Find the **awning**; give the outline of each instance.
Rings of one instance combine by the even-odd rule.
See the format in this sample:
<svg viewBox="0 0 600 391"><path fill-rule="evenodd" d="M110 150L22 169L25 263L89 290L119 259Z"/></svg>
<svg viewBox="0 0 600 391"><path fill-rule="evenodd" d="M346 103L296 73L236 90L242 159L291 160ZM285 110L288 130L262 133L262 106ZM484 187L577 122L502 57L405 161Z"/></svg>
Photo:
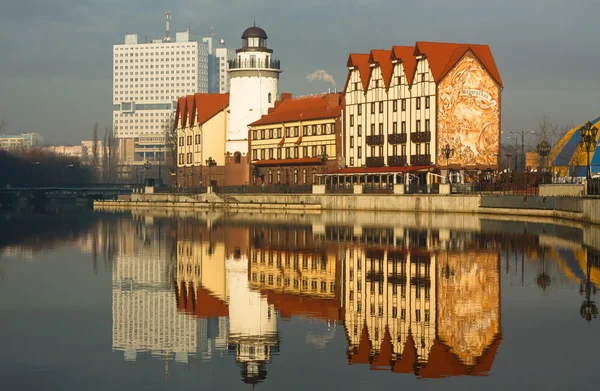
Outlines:
<svg viewBox="0 0 600 391"><path fill-rule="evenodd" d="M361 167L348 167L337 171L331 172L325 175L355 175L374 174L391 174L422 171L424 172L435 167L432 165L428 165L426 166L413 166L401 167L403 166L395 167L367 167L366 169Z"/></svg>
<svg viewBox="0 0 600 391"><path fill-rule="evenodd" d="M287 166L291 165L314 164L321 164L320 158L297 158L295 159L276 159L258 160L251 163L257 166Z"/></svg>

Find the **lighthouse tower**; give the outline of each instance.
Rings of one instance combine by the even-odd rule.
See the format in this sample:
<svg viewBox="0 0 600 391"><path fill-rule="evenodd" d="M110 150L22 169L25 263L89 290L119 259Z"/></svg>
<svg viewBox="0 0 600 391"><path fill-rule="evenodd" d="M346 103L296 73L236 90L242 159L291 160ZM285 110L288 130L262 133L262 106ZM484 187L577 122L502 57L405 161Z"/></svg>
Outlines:
<svg viewBox="0 0 600 391"><path fill-rule="evenodd" d="M229 61L228 73L230 80L230 108L226 142L226 151L228 155L226 173L228 184L249 184L249 163L251 159L248 155L248 125L268 113L268 109L274 106L278 93L278 82L281 71L279 61L272 58L273 51L267 47L267 33L255 25L246 29L242 35L242 47L236 50L236 57Z"/></svg>

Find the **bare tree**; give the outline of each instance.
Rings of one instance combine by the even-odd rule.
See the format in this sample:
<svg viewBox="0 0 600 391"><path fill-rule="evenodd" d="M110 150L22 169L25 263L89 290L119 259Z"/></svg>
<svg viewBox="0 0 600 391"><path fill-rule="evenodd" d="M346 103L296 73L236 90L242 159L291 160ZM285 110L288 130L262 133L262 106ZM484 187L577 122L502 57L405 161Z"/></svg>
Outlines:
<svg viewBox="0 0 600 391"><path fill-rule="evenodd" d="M1 121L0 119L0 134L3 134L6 128L6 124L3 118Z"/></svg>
<svg viewBox="0 0 600 391"><path fill-rule="evenodd" d="M115 182L117 174L118 158L118 144L116 140L113 135L112 128L106 126L103 144L103 155L102 174L104 182L106 183Z"/></svg>
<svg viewBox="0 0 600 391"><path fill-rule="evenodd" d="M535 132L535 143L534 148L543 141L547 142L553 146L559 141L562 136L561 130L558 124L554 123L549 116L544 116L538 120L538 124L537 128Z"/></svg>
<svg viewBox="0 0 600 391"><path fill-rule="evenodd" d="M162 127L165 137L165 142L167 149L167 165L169 168L171 173L175 173L177 166L177 130L175 127L175 123L174 118L172 115L163 121Z"/></svg>
<svg viewBox="0 0 600 391"><path fill-rule="evenodd" d="M91 158L91 164L94 168L95 170L98 166L99 161L98 160L98 124L97 122L94 124L93 131Z"/></svg>

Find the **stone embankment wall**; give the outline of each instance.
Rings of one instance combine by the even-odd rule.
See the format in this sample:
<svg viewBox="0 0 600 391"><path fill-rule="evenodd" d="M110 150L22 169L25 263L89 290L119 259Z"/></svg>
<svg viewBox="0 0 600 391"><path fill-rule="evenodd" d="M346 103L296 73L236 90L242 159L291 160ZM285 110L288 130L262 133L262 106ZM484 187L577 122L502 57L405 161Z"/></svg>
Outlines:
<svg viewBox="0 0 600 391"><path fill-rule="evenodd" d="M153 193L155 194L132 194L130 201L96 201L95 205L100 206L160 208L161 207L206 210L279 210L283 213L317 213L322 210L364 211L375 212L405 212L492 214L502 216L512 216L558 218L600 224L600 198L576 197L507 196L455 195L396 195L330 194L233 194L222 195L213 194L200 194L190 195Z"/></svg>

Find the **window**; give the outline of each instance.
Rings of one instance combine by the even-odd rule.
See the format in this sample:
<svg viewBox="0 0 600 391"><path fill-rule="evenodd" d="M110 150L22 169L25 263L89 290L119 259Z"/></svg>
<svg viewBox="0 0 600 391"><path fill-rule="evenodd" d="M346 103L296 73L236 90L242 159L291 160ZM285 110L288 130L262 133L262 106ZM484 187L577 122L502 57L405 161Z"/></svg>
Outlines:
<svg viewBox="0 0 600 391"><path fill-rule="evenodd" d="M273 159L273 149L269 149L269 159Z"/></svg>
<svg viewBox="0 0 600 391"><path fill-rule="evenodd" d="M200 135L195 135L195 144L200 144Z"/></svg>
<svg viewBox="0 0 600 391"><path fill-rule="evenodd" d="M431 144L427 143L425 145L425 154L428 155L430 154L430 145Z"/></svg>
<svg viewBox="0 0 600 391"><path fill-rule="evenodd" d="M256 149L252 151L253 153L253 160L257 160L258 158L258 152Z"/></svg>
<svg viewBox="0 0 600 391"><path fill-rule="evenodd" d="M394 100L393 103L393 112L397 112L397 100Z"/></svg>
<svg viewBox="0 0 600 391"><path fill-rule="evenodd" d="M406 101L407 100L403 99L401 101L401 109L402 111L406 111Z"/></svg>
<svg viewBox="0 0 600 391"><path fill-rule="evenodd" d="M297 137L299 136L299 128L300 127L296 126L294 128L294 136Z"/></svg>
<svg viewBox="0 0 600 391"><path fill-rule="evenodd" d="M234 152L234 163L238 164L241 163L241 154L240 152L236 152L235 154Z"/></svg>
<svg viewBox="0 0 600 391"><path fill-rule="evenodd" d="M269 129L269 139L272 139L273 137L273 129Z"/></svg>
<svg viewBox="0 0 600 391"><path fill-rule="evenodd" d="M192 137L191 135L187 137L187 145L192 145Z"/></svg>
<svg viewBox="0 0 600 391"><path fill-rule="evenodd" d="M304 125L303 128L303 135L306 136L308 135L308 126Z"/></svg>
<svg viewBox="0 0 600 391"><path fill-rule="evenodd" d="M326 124L322 124L321 127L321 133L322 135L326 134L326 128L327 128Z"/></svg>
<svg viewBox="0 0 600 391"><path fill-rule="evenodd" d="M371 151L370 156L375 157L376 155L376 151L375 146L371 146L370 151L370 153Z"/></svg>
<svg viewBox="0 0 600 391"><path fill-rule="evenodd" d="M421 74L421 82L424 82L425 80L425 74L423 74L425 73Z"/></svg>
<svg viewBox="0 0 600 391"><path fill-rule="evenodd" d="M425 98L425 106L426 108L430 108L430 97L428 96L426 97Z"/></svg>
<svg viewBox="0 0 600 391"><path fill-rule="evenodd" d="M350 136L350 148L353 148L354 146L354 136Z"/></svg>
<svg viewBox="0 0 600 391"><path fill-rule="evenodd" d="M393 122L393 134L396 134L397 132L397 122Z"/></svg>
<svg viewBox="0 0 600 391"><path fill-rule="evenodd" d="M294 169L294 183L297 184L298 184L298 169ZM296 150L297 152L297 149Z"/></svg>
<svg viewBox="0 0 600 391"><path fill-rule="evenodd" d="M300 149L296 146L295 148L294 146L294 158L298 158L299 150Z"/></svg>
<svg viewBox="0 0 600 391"><path fill-rule="evenodd" d="M282 157L282 155L281 148L278 148L277 151L277 159L281 159Z"/></svg>
<svg viewBox="0 0 600 391"><path fill-rule="evenodd" d="M358 104L357 107L357 114L360 116L362 113L362 104Z"/></svg>
<svg viewBox="0 0 600 391"><path fill-rule="evenodd" d="M425 121L425 131L430 131L430 121L431 120L427 119Z"/></svg>
<svg viewBox="0 0 600 391"><path fill-rule="evenodd" d="M184 137L180 137L179 140L179 146L184 146Z"/></svg>
<svg viewBox="0 0 600 391"><path fill-rule="evenodd" d="M315 157L317 156L317 148L318 147L314 146L312 148L312 156Z"/></svg>
<svg viewBox="0 0 600 391"><path fill-rule="evenodd" d="M353 126L354 124L354 116L352 113L350 116L350 126Z"/></svg>
<svg viewBox="0 0 600 391"><path fill-rule="evenodd" d="M380 102L379 103L379 112L382 113L383 113L384 109L384 102L382 101Z"/></svg>
<svg viewBox="0 0 600 391"><path fill-rule="evenodd" d="M371 103L371 114L375 114L375 103L373 103L375 102Z"/></svg>
<svg viewBox="0 0 600 391"><path fill-rule="evenodd" d="M376 88L379 87L379 80L375 80L375 86Z"/></svg>
<svg viewBox="0 0 600 391"><path fill-rule="evenodd" d="M306 157L308 157L308 148L309 147L305 146L303 148L303 155L304 159Z"/></svg>
<svg viewBox="0 0 600 391"><path fill-rule="evenodd" d="M354 90L358 90L359 88L358 89L359 85L359 84L360 83L356 82L354 84Z"/></svg>
<svg viewBox="0 0 600 391"><path fill-rule="evenodd" d="M265 130L263 130L265 129L261 130L261 139L265 139Z"/></svg>
<svg viewBox="0 0 600 391"><path fill-rule="evenodd" d="M271 93L268 93L268 103L271 103L272 99L272 97Z"/></svg>
<svg viewBox="0 0 600 391"><path fill-rule="evenodd" d="M370 129L370 134L371 136L375 134L375 124L371 124Z"/></svg>
<svg viewBox="0 0 600 391"><path fill-rule="evenodd" d="M421 131L421 122L422 121L418 120L416 122L416 131L419 132Z"/></svg>
<svg viewBox="0 0 600 391"><path fill-rule="evenodd" d="M357 158L360 159L362 158L362 150L361 146L358 146L357 154Z"/></svg>
<svg viewBox="0 0 600 391"><path fill-rule="evenodd" d="M401 133L406 133L406 121L402 121L401 124Z"/></svg>
<svg viewBox="0 0 600 391"><path fill-rule="evenodd" d="M383 131L384 127L383 123L380 123L379 126L379 135L383 135Z"/></svg>
<svg viewBox="0 0 600 391"><path fill-rule="evenodd" d="M350 165L353 166L354 164L354 159L352 156L350 159Z"/></svg>
<svg viewBox="0 0 600 391"><path fill-rule="evenodd" d="M336 127L335 123L331 123L333 124L330 124L330 130L331 134L335 134Z"/></svg>
<svg viewBox="0 0 600 391"><path fill-rule="evenodd" d="M419 96L417 99L416 97L416 109L419 110L420 110L421 106L421 100Z"/></svg>
<svg viewBox="0 0 600 391"><path fill-rule="evenodd" d="M260 152L261 160L264 160L265 158L265 149L261 149Z"/></svg>
<svg viewBox="0 0 600 391"><path fill-rule="evenodd" d="M291 158L291 154L290 147L287 147L286 150L286 158L289 158L287 159Z"/></svg>
<svg viewBox="0 0 600 391"><path fill-rule="evenodd" d="M397 145L393 145L392 148L392 154L393 156L397 156Z"/></svg>
<svg viewBox="0 0 600 391"><path fill-rule="evenodd" d="M362 126L360 125L358 125L357 130L357 136L360 137L362 136Z"/></svg>
<svg viewBox="0 0 600 391"><path fill-rule="evenodd" d="M285 135L286 137L290 137L291 133L290 132L290 127L286 127L285 130Z"/></svg>
<svg viewBox="0 0 600 391"><path fill-rule="evenodd" d="M312 135L317 135L317 125L312 125L311 129L312 133Z"/></svg>

